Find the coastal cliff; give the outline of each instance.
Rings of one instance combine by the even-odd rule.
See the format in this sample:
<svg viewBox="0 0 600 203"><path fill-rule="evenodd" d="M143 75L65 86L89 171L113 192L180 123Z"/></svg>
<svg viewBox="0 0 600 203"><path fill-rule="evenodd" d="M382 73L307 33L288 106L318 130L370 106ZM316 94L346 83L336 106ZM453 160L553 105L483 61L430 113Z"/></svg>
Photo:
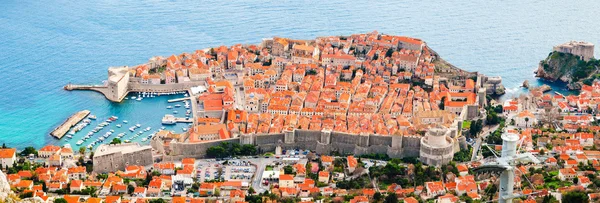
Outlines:
<svg viewBox="0 0 600 203"><path fill-rule="evenodd" d="M598 72L599 61L594 59L587 61L581 60L580 57L572 54L553 51L548 56L548 57L540 62L537 71L535 71L536 77L553 82L560 81L568 83L567 88L571 90L581 89L582 84L591 84L593 80L599 77Z"/></svg>

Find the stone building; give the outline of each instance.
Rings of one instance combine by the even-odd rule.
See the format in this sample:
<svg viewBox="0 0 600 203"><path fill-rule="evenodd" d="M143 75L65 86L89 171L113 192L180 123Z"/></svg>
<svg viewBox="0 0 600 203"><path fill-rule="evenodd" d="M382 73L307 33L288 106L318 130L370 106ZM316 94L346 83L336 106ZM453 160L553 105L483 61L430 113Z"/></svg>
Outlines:
<svg viewBox="0 0 600 203"><path fill-rule="evenodd" d="M93 161L94 167L94 172L98 173L102 173L113 172L119 170L123 171L127 165L139 165L144 166L153 164L152 153L152 146L142 146L138 143L127 143L125 144L116 144L106 145L104 144L99 146L94 153Z"/></svg>
<svg viewBox="0 0 600 203"><path fill-rule="evenodd" d="M592 58L594 58L594 46L592 43L580 41L580 42L575 41L571 41L566 43L558 45L553 47L553 51L555 51L563 53L569 53L578 56L580 56L582 60L588 61Z"/></svg>
<svg viewBox="0 0 600 203"><path fill-rule="evenodd" d="M424 163L428 165L436 165L438 166L449 163L453 159L454 153L454 141L449 135L451 131L446 128L441 128L437 127L429 130L424 137L421 138L420 155L420 160Z"/></svg>
<svg viewBox="0 0 600 203"><path fill-rule="evenodd" d="M121 99L127 95L128 91L128 86L130 77L129 73L129 69L126 65L121 67L110 67L108 70L108 79L107 83L108 91L106 95L107 98L112 101L121 101Z"/></svg>

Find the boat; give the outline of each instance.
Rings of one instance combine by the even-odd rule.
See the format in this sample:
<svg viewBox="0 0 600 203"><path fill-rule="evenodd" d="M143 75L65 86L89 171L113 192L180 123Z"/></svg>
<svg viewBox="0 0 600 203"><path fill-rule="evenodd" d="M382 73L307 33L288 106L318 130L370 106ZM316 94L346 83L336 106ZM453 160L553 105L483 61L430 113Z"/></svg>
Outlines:
<svg viewBox="0 0 600 203"><path fill-rule="evenodd" d="M162 127L159 129L164 130L166 129L166 127Z"/></svg>
<svg viewBox="0 0 600 203"><path fill-rule="evenodd" d="M88 118L92 120L95 120L97 117L94 115L89 115Z"/></svg>
<svg viewBox="0 0 600 203"><path fill-rule="evenodd" d="M75 144L80 145L85 141L81 140L80 140Z"/></svg>
<svg viewBox="0 0 600 203"><path fill-rule="evenodd" d="M177 108L182 106L180 104L176 104L175 107L177 107Z"/></svg>
<svg viewBox="0 0 600 203"><path fill-rule="evenodd" d="M128 129L132 132L136 131L135 130L135 127L131 127Z"/></svg>
<svg viewBox="0 0 600 203"><path fill-rule="evenodd" d="M130 143L132 141L128 140L124 140L125 143Z"/></svg>
<svg viewBox="0 0 600 203"><path fill-rule="evenodd" d="M173 114L177 114L179 112L177 111L173 111Z"/></svg>
<svg viewBox="0 0 600 203"><path fill-rule="evenodd" d="M141 127L141 123L140 125L139 123L135 125L137 128Z"/></svg>
<svg viewBox="0 0 600 203"><path fill-rule="evenodd" d="M147 138L142 138L141 141L143 142L147 141Z"/></svg>
<svg viewBox="0 0 600 203"><path fill-rule="evenodd" d="M140 101L143 99L140 97L135 100Z"/></svg>
<svg viewBox="0 0 600 203"><path fill-rule="evenodd" d="M136 99L136 96L132 96L131 99Z"/></svg>
<svg viewBox="0 0 600 203"><path fill-rule="evenodd" d="M127 120L123 120L123 123L127 124L129 122Z"/></svg>
<svg viewBox="0 0 600 203"><path fill-rule="evenodd" d="M170 106L165 107L168 109L172 109L174 107Z"/></svg>
<svg viewBox="0 0 600 203"><path fill-rule="evenodd" d="M123 126L121 124L117 124L116 127L121 128Z"/></svg>
<svg viewBox="0 0 600 203"><path fill-rule="evenodd" d="M142 134L143 132L144 131L139 131L138 134Z"/></svg>
<svg viewBox="0 0 600 203"><path fill-rule="evenodd" d="M186 103L184 106L187 110L188 109L190 108L190 105Z"/></svg>
<svg viewBox="0 0 600 203"><path fill-rule="evenodd" d="M182 129L184 132L187 131L187 128L182 128Z"/></svg>
<svg viewBox="0 0 600 203"><path fill-rule="evenodd" d="M151 130L151 127L147 127L144 131L147 131Z"/></svg>
<svg viewBox="0 0 600 203"><path fill-rule="evenodd" d="M112 128L109 132L112 134L113 132L114 134L114 130Z"/></svg>
<svg viewBox="0 0 600 203"><path fill-rule="evenodd" d="M187 92L186 94L184 94L185 97L189 97L188 96Z"/></svg>
<svg viewBox="0 0 600 203"><path fill-rule="evenodd" d="M71 135L66 135L67 138L73 138L73 136Z"/></svg>
<svg viewBox="0 0 600 203"><path fill-rule="evenodd" d="M102 141L106 140L105 139L104 137L99 137L98 139Z"/></svg>

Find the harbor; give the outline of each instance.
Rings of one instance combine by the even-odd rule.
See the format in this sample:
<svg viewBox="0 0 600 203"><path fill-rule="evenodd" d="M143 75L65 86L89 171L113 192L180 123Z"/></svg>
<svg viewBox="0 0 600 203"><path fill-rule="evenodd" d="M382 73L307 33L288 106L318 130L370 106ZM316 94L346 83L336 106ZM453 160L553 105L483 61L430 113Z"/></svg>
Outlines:
<svg viewBox="0 0 600 203"><path fill-rule="evenodd" d="M84 110L76 113L63 122L62 124L53 130L50 134L55 137L59 139L60 139L74 126L90 114L90 110Z"/></svg>
<svg viewBox="0 0 600 203"><path fill-rule="evenodd" d="M122 104L113 104L121 109L124 103L128 109L107 113L97 112L93 108L89 115L65 133L64 139L57 140L58 143L90 149L94 149L101 144L106 144L111 143L116 137L123 143L132 143L149 144L150 140L161 130L166 130L175 133L185 132L193 122L192 107L190 100L180 98L189 98L188 91L173 91L171 92L140 92L130 93L124 97ZM161 118L166 114L177 115L182 118L173 118L173 124L163 124ZM180 102L170 103L168 101L176 98Z"/></svg>

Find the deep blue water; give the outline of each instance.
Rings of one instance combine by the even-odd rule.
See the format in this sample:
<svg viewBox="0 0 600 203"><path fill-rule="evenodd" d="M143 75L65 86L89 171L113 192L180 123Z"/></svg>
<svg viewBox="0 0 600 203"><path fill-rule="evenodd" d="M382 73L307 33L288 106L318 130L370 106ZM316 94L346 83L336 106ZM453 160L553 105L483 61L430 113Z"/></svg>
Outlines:
<svg viewBox="0 0 600 203"><path fill-rule="evenodd" d="M10 146L21 148L31 145L40 147L48 143L66 143L48 136L51 130L76 111L89 109L101 119L112 115L156 129L160 126L160 119L166 112L166 98L153 98L141 102L129 101L119 104L110 103L96 92L68 92L61 89L67 83L99 83L106 78L107 67L142 63L152 56L186 52L213 46L243 43L259 43L262 38L277 36L306 39L328 35L343 35L373 31L422 38L446 60L466 70L501 76L510 93L518 94L520 85L524 79L534 81L532 72L539 61L547 56L553 45L572 40L584 40L597 44L600 40L600 23L597 11L600 1L519 1L515 0L475 2L453 0L436 2L414 1L407 2L387 1L367 3L336 0L324 1L181 1L174 0L134 1L106 0L102 1L43 1L3 0L0 5L0 141Z"/></svg>

